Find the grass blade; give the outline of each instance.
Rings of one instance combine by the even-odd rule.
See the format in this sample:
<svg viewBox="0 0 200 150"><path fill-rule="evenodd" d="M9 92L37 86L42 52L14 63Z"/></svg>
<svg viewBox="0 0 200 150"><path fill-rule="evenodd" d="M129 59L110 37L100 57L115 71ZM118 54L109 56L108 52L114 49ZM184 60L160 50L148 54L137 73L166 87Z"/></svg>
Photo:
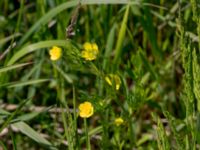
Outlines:
<svg viewBox="0 0 200 150"><path fill-rule="evenodd" d="M36 80L31 80L23 82L19 81L20 82L14 82L8 83L1 85L0 86L1 87L5 87L9 88L18 87L25 86L29 85L36 84L44 82L50 81L50 79L38 79Z"/></svg>
<svg viewBox="0 0 200 150"><path fill-rule="evenodd" d="M20 130L21 132L29 137L40 144L45 145L51 147L52 147L51 143L47 140L44 138L32 128L30 126L23 122L19 122L12 124L12 126Z"/></svg>
<svg viewBox="0 0 200 150"><path fill-rule="evenodd" d="M20 111L23 107L30 99L27 100L27 99L23 101L19 104L19 105L17 109L10 115L6 121L5 121L0 129L0 134L2 130L7 126L8 126L8 125L13 118L15 117L18 112L20 112Z"/></svg>
<svg viewBox="0 0 200 150"><path fill-rule="evenodd" d="M129 7L130 7L128 4L123 18L123 19L119 33L118 39L117 40L117 44L115 50L114 64L120 63L117 61L119 61L119 57L120 57L122 51L122 47L123 41L125 37L126 30L127 20L128 22Z"/></svg>
<svg viewBox="0 0 200 150"><path fill-rule="evenodd" d="M167 137L166 132L160 118L154 113L152 113L153 120L154 119L157 123L157 132L158 138L157 136L158 145L158 149L166 150L170 150L170 147L169 142Z"/></svg>
<svg viewBox="0 0 200 150"><path fill-rule="evenodd" d="M40 49L43 48L51 47L57 45L55 46L67 47L67 45L71 45L71 42L68 40L50 40L48 41L43 41L33 44L29 44L31 45L26 46L18 51L19 52L16 52L14 56L10 58L10 59L7 64L7 65L11 65L15 63L18 60L24 56L30 53Z"/></svg>
<svg viewBox="0 0 200 150"><path fill-rule="evenodd" d="M31 64L33 63L21 63L23 64L19 64L8 66L1 68L0 69L0 73L12 70L18 68Z"/></svg>
<svg viewBox="0 0 200 150"><path fill-rule="evenodd" d="M54 68L61 74L68 83L72 84L73 82L73 81L70 77L70 76L65 73L62 69L53 63L52 63Z"/></svg>
<svg viewBox="0 0 200 150"><path fill-rule="evenodd" d="M158 75L155 71L152 65L150 64L145 56L141 50L140 50L139 54L141 59L142 59L142 61L146 69L147 70L151 73L152 77L156 80L158 80Z"/></svg>
<svg viewBox="0 0 200 150"><path fill-rule="evenodd" d="M52 9L45 15L38 20L27 32L21 39L19 42L19 45L21 45L36 31L41 27L39 26L42 26L48 23L48 21L52 18L56 16L61 12L68 8L74 7L74 6L78 5L79 1L80 0L76 0L68 2L67 2L60 5Z"/></svg>
<svg viewBox="0 0 200 150"><path fill-rule="evenodd" d="M52 9L45 15L38 20L28 31L21 39L19 43L19 45L21 45L36 31L43 25L47 24L49 20L56 16L61 12L67 9L75 6L79 4L79 1L82 4L92 5L93 4L130 4L141 5L140 3L136 2L132 2L129 0L101 0L97 1L91 0L81 0L83 1L78 0L74 0L62 4ZM142 5L148 5L148 3L146 3Z"/></svg>
<svg viewBox="0 0 200 150"><path fill-rule="evenodd" d="M152 51L155 58L159 58L157 59L160 60L163 58L163 53L159 47L157 42L156 33L153 23L152 18L150 14L151 14L148 7L145 7L144 10L144 14L141 18L141 23L144 29L147 34L147 35L152 47Z"/></svg>
<svg viewBox="0 0 200 150"><path fill-rule="evenodd" d="M1 148L4 150L8 150L5 145L4 145L2 141L0 141L0 147L1 145L0 149Z"/></svg>
<svg viewBox="0 0 200 150"><path fill-rule="evenodd" d="M105 60L104 58L103 63L103 69L106 70L104 69L108 67L106 67L107 65L112 52L114 41L115 34L116 28L116 24L114 24L110 31L108 35L107 44L106 42L106 47L104 55Z"/></svg>

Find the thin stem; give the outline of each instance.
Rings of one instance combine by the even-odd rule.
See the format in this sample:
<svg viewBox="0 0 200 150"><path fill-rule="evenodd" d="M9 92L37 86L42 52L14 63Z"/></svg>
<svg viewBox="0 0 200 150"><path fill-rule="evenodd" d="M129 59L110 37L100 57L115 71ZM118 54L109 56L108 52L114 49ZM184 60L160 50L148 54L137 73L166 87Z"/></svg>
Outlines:
<svg viewBox="0 0 200 150"><path fill-rule="evenodd" d="M78 144L80 144L78 139L77 126L77 119L76 104L76 98L75 87L73 84L73 112L74 118L73 122L74 126L73 124L74 130L73 128L75 135L75 136L76 150L77 148L81 148L79 147L80 145Z"/></svg>
<svg viewBox="0 0 200 150"><path fill-rule="evenodd" d="M75 132L77 130L77 126L76 121L77 123L76 109L76 98L75 91L75 87L73 84L73 109L74 107L73 112L74 118L74 122Z"/></svg>
<svg viewBox="0 0 200 150"><path fill-rule="evenodd" d="M90 140L88 132L87 121L85 117L84 120L84 126L85 130L86 140L87 150L91 150L90 144Z"/></svg>

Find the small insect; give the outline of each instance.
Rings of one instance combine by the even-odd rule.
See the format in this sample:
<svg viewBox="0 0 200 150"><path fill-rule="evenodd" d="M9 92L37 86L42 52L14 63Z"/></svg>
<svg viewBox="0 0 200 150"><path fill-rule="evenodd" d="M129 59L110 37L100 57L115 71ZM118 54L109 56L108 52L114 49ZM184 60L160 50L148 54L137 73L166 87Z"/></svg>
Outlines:
<svg viewBox="0 0 200 150"><path fill-rule="evenodd" d="M67 26L66 31L66 37L69 38L70 38L75 35L75 33L74 28L77 22L77 17L78 19L79 12L81 5L80 1L78 5L76 8L73 13L72 17L71 18L70 24Z"/></svg>

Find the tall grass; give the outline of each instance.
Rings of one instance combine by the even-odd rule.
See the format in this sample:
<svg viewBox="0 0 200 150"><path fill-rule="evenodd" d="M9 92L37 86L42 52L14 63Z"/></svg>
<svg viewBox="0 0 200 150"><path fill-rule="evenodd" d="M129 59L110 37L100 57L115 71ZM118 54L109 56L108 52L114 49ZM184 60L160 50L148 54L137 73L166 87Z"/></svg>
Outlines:
<svg viewBox="0 0 200 150"><path fill-rule="evenodd" d="M33 1L16 1L10 2L3 0L0 4L1 11L0 16L0 66L0 149L68 149L72 150L87 149L121 149L161 149L165 150L176 149L185 149L192 150L199 149L200 139L200 66L199 54L200 44L200 4L197 0L170 2L165 0L157 1L101 0L97 1L89 0L76 0L66 1L62 0L46 1L41 0ZM83 58L84 42L98 45L98 56L90 62ZM79 105L87 101L92 104L94 111L89 118L81 118ZM50 50L54 45L62 49L61 58L55 62L50 59Z"/></svg>

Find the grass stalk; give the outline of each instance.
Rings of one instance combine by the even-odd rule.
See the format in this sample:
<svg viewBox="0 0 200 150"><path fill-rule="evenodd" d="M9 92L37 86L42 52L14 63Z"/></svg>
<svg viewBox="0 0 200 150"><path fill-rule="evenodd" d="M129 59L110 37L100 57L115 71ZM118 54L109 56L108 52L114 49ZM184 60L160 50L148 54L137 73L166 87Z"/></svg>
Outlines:
<svg viewBox="0 0 200 150"><path fill-rule="evenodd" d="M8 126L11 121L21 110L30 99L25 99L27 100L23 100L19 105L15 111L9 116L3 124L0 129L0 133L1 133L3 129L7 126Z"/></svg>
<svg viewBox="0 0 200 150"><path fill-rule="evenodd" d="M123 41L125 37L126 30L127 26L126 28L127 24L129 11L130 6L128 5L127 4L126 9L125 14L124 14L122 22L119 33L116 45L115 51L115 55L114 60L113 59L115 65L117 66L117 63L118 65L120 60L119 59L121 55L122 51Z"/></svg>
<svg viewBox="0 0 200 150"><path fill-rule="evenodd" d="M87 123L87 119L85 117L84 119L84 126L86 139L87 150L91 150L90 139L88 129Z"/></svg>

